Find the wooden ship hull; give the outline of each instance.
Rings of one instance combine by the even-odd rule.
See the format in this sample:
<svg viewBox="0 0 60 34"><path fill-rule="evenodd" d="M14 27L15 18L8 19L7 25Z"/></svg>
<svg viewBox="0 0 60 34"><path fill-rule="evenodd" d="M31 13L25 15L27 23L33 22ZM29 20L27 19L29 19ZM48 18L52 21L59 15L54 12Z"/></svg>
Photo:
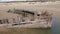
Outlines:
<svg viewBox="0 0 60 34"><path fill-rule="evenodd" d="M39 13L39 12L26 11L22 10L24 11L16 10L14 8L14 11L11 11L16 14L17 13L18 14L17 19L13 18L12 19L13 22L11 23L8 22L8 19L5 19L5 22L6 20L8 24L4 25L1 26L6 26L8 28L17 28L15 27L20 28L51 28L52 24L52 15L47 12L47 11ZM8 14L10 11L9 9Z"/></svg>

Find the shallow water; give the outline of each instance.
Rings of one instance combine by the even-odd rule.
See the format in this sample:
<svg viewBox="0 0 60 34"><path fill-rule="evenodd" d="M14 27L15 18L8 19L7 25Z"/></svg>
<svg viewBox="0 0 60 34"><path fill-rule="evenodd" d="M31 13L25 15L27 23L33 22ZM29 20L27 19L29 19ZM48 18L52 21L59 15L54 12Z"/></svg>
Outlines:
<svg viewBox="0 0 60 34"><path fill-rule="evenodd" d="M8 29L5 31L0 31L0 34L60 34L60 19L54 18L53 17L53 21L51 22L53 22L52 27L51 29L38 29L40 28L36 29L21 29L23 28L19 29L21 28L16 28Z"/></svg>
<svg viewBox="0 0 60 34"><path fill-rule="evenodd" d="M52 34L60 34L60 19L56 18L53 19L52 30L51 28Z"/></svg>

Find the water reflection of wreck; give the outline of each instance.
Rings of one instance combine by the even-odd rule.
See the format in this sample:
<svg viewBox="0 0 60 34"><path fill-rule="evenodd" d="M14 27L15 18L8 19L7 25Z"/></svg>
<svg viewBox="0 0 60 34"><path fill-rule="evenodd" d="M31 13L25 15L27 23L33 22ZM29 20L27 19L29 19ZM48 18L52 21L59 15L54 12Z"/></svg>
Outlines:
<svg viewBox="0 0 60 34"><path fill-rule="evenodd" d="M10 12L15 13L19 15L18 17L17 15L18 21L17 19L16 21L14 17L13 22L14 24L12 25L21 25L18 27L29 28L46 28L51 27L52 23L51 19L52 21L52 14L51 14L47 11L39 12L35 12L31 11L23 10L14 9L13 11L11 10L7 11Z"/></svg>

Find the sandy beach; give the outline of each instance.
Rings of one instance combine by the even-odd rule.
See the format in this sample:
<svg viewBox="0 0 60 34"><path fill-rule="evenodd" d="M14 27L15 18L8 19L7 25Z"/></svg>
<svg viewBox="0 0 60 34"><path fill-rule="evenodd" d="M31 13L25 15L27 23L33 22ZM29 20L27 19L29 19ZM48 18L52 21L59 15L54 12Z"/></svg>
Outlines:
<svg viewBox="0 0 60 34"><path fill-rule="evenodd" d="M0 19L2 19L2 18L10 18L11 19L11 18L18 18L16 16L18 16L18 14L8 13L6 11L8 11L9 9L12 9L13 10L15 8L15 9L23 9L23 10L29 10L29 11L43 11L43 10L48 10L49 12L53 13L53 17L57 18L57 19L60 19L60 2L50 2L49 4L47 1L46 3L41 3L41 2L38 3L37 1L36 4L33 5L33 4L28 4L29 2L26 3L20 3L18 2L18 3L0 3ZM23 32L25 32L26 29L23 29L21 28L21 29L16 29L17 28L7 29L8 28L2 27L0 28L0 34L17 34L18 33L18 34L20 33L23 34ZM3 33L3 32L5 32ZM16 32L18 32L16 33ZM26 33L25 33L26 34Z"/></svg>
<svg viewBox="0 0 60 34"><path fill-rule="evenodd" d="M29 2L20 2L20 3L19 2L18 3L0 3L0 17L2 15L2 18L4 16L5 17L7 15L7 16L10 15L9 13L6 13L6 11L8 11L9 9L12 9L13 10L15 8L15 9L23 9L23 10L29 10L29 11L38 11L39 12L40 11L46 10L50 12L53 13L54 16L56 17L59 18L60 16L59 15L60 14L60 2L50 2L48 3L48 2L43 2L42 4L41 2L37 2L34 5L33 4L29 4ZM11 13L11 16L12 16L12 13ZM5 16L4 15L5 15ZM10 16L9 17L10 17Z"/></svg>

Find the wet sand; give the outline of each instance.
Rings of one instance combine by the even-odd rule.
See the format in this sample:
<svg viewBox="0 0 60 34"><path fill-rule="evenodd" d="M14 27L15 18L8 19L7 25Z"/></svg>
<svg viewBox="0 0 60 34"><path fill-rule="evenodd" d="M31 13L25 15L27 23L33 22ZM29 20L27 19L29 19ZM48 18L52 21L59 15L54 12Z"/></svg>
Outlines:
<svg viewBox="0 0 60 34"><path fill-rule="evenodd" d="M9 28L5 28L2 30L1 28L0 33L3 34L38 34L42 33L40 34L51 34L51 29L38 29L40 28L36 29L30 29L18 28L13 28L7 29ZM47 32L48 33L46 33L46 32ZM39 32L40 32L40 33L39 33Z"/></svg>

